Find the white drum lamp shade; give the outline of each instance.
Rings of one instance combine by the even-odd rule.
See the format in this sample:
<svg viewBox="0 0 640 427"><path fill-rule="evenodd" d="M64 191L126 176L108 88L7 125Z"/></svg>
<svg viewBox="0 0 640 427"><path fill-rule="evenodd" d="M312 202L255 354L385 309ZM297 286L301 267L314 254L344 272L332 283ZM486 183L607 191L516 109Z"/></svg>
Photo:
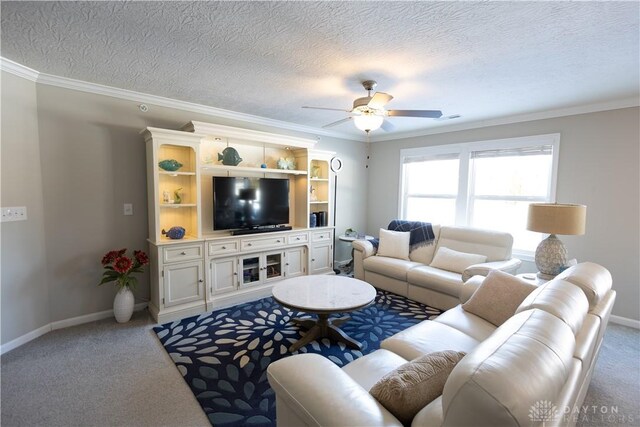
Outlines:
<svg viewBox="0 0 640 427"><path fill-rule="evenodd" d="M585 234L586 218L586 206L574 204L533 203L529 205L527 226L527 230L551 234L548 238L540 242L536 250L535 257L536 266L539 270L539 276L548 279L553 277L560 273L567 262L567 255L566 246L554 235L581 235Z"/></svg>

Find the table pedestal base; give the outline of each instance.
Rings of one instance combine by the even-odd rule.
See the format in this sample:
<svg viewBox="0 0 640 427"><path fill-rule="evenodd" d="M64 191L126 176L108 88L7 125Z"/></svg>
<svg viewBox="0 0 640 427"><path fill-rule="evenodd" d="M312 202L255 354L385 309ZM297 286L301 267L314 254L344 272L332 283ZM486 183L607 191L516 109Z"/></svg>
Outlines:
<svg viewBox="0 0 640 427"><path fill-rule="evenodd" d="M314 340L325 337L337 342L341 342L354 349L361 350L361 344L346 335L347 334L338 327L351 318L347 316L329 319L329 314L318 314L317 320L312 318L295 318L291 320L295 323L308 330L305 336L290 346L289 351L293 352Z"/></svg>

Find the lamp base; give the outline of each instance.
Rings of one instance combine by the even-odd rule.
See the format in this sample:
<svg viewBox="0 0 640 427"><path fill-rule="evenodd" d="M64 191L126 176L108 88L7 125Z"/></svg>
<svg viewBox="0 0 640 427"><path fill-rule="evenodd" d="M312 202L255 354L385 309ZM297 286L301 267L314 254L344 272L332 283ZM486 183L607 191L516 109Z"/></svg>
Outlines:
<svg viewBox="0 0 640 427"><path fill-rule="evenodd" d="M560 273L567 262L567 250L563 243L552 233L548 238L544 239L538 246L535 253L535 262L539 271L539 275L544 275L554 277Z"/></svg>

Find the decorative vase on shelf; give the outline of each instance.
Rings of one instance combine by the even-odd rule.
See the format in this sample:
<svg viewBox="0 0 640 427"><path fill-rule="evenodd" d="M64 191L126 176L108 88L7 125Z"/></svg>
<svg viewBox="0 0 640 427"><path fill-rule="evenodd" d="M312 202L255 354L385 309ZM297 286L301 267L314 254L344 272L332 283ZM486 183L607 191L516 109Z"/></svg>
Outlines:
<svg viewBox="0 0 640 427"><path fill-rule="evenodd" d="M114 299L113 308L115 318L118 323L125 323L129 321L132 316L134 308L134 296L132 290L127 286L123 286L117 293Z"/></svg>

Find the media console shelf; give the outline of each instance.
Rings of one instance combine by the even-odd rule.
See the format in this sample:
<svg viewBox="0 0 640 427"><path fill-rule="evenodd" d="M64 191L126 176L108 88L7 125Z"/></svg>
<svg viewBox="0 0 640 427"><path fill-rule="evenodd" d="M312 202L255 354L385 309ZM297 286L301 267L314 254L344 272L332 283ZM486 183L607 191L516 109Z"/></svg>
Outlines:
<svg viewBox="0 0 640 427"><path fill-rule="evenodd" d="M333 258L334 231L332 227L332 174L328 163L335 153L316 150L314 140L199 122L190 122L180 131L147 127L143 132L147 146L147 181L151 270L150 312L158 322L170 321L270 295L272 284L285 278L309 274L333 274ZM262 177L288 177L290 184L290 211L288 228L263 234L231 235L231 231L214 231L212 221L213 212L212 179L216 176ZM242 159L238 166L222 165L217 156L228 147L234 148ZM175 226L186 228L184 239L174 240L161 233ZM175 160L183 165L176 171L163 170L158 165L161 160ZM310 213L322 213L326 227L310 227ZM288 165L295 164L293 169L282 169L277 166L282 158Z"/></svg>

